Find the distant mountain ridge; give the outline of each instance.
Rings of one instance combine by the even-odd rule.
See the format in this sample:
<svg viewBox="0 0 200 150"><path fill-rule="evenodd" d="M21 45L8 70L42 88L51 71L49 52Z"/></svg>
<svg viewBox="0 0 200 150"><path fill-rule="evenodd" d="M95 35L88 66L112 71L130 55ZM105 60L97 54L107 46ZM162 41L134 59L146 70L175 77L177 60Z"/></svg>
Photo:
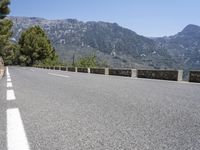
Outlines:
<svg viewBox="0 0 200 150"><path fill-rule="evenodd" d="M193 31L198 29L198 26L191 25L187 27L181 32L174 36L169 37L165 38L156 38L152 39L139 35L135 32L128 29L122 27L115 23L99 22L85 22L79 21L75 19L55 20L48 20L34 17L30 18L26 17L9 17L14 23L13 31L14 35L13 37L17 41L22 31L34 25L39 25L45 30L62 59L71 62L74 54L76 58L91 54L97 55L99 61L102 61L112 67L153 68L162 68L160 69L174 68L175 69L184 66L182 56L180 60L180 54L186 54L178 51L186 51L178 48L176 42L181 42L183 38L188 40L188 44L190 44L190 39L186 38L191 36L197 41L199 46L198 36L200 33L193 33ZM185 63L190 67L194 64L193 60L192 63ZM193 55L188 54L188 57ZM184 40L183 46L186 42ZM189 49L190 47L186 47ZM198 45L196 48L198 49Z"/></svg>
<svg viewBox="0 0 200 150"><path fill-rule="evenodd" d="M162 48L167 49L170 54L172 57L173 58L178 60L183 65L185 69L200 69L200 26L189 24L191 25L186 26L182 31L173 36L172 36L165 38L158 38L154 39L159 47Z"/></svg>

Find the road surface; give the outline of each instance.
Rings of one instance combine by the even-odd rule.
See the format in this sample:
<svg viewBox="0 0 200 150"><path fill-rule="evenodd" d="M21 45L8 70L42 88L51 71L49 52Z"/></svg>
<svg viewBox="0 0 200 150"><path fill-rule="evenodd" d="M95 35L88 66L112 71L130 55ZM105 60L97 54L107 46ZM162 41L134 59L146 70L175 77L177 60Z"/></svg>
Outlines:
<svg viewBox="0 0 200 150"><path fill-rule="evenodd" d="M126 77L121 77L68 72L20 67L9 67L6 76L0 80L0 150L83 150L164 150L200 150L200 84L181 82L165 81L142 79L137 79Z"/></svg>

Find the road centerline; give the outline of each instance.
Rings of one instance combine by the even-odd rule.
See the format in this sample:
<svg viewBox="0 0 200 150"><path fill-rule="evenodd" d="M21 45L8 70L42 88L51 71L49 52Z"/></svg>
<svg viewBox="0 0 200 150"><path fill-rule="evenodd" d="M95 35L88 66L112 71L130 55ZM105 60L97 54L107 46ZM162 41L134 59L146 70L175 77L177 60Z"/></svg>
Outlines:
<svg viewBox="0 0 200 150"><path fill-rule="evenodd" d="M60 77L69 78L70 76L58 74L51 73L47 73L50 75Z"/></svg>

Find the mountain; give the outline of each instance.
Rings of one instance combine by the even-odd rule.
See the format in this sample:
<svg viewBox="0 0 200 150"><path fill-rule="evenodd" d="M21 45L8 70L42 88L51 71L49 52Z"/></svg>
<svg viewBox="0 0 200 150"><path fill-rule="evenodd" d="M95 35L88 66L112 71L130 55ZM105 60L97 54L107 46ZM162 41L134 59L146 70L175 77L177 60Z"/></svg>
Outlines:
<svg viewBox="0 0 200 150"><path fill-rule="evenodd" d="M57 52L63 61L72 62L73 55L77 59L83 56L94 54L97 56L99 63L106 64L111 67L142 68L173 68L173 61L167 51L157 46L156 42L153 40L140 35L128 29L121 27L117 23L97 22L85 22L79 21L75 19L55 20L48 20L40 18L32 17L33 18L25 17L8 17L14 22L13 31L13 36L12 40L17 41L23 31L32 26L37 25L41 26L46 32L55 47Z"/></svg>
<svg viewBox="0 0 200 150"><path fill-rule="evenodd" d="M185 68L183 69L200 69L200 26L189 24L191 25L186 26L182 31L173 36L160 38L156 38L154 39L158 46L158 47L162 48L167 49L171 56L181 64L179 65Z"/></svg>
<svg viewBox="0 0 200 150"><path fill-rule="evenodd" d="M57 52L62 60L71 63L74 56L77 59L83 56L94 54L97 56L99 62L106 64L110 67L142 68L177 69L183 68L188 69L200 69L199 59L200 47L200 26L188 25L184 30L173 36L156 38L149 38L139 35L135 32L122 27L115 23L101 22L93 22L95 21L85 22L79 21L75 19L55 20L49 20L33 17L8 17L14 22L13 33L13 40L18 40L22 31L32 26L37 25L41 26L46 32L55 47Z"/></svg>

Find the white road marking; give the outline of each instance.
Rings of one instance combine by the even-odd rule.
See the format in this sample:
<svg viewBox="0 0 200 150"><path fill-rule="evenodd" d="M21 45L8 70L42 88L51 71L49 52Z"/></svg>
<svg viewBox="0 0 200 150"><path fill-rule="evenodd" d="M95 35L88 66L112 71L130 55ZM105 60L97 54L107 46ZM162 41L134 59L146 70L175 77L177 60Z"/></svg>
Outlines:
<svg viewBox="0 0 200 150"><path fill-rule="evenodd" d="M12 82L7 82L7 88L11 88L12 86Z"/></svg>
<svg viewBox="0 0 200 150"><path fill-rule="evenodd" d="M16 99L15 95L14 90L7 90L7 99L8 101L15 100Z"/></svg>
<svg viewBox="0 0 200 150"><path fill-rule="evenodd" d="M30 148L27 139L23 124L18 107L13 109L8 109L7 112L7 146L8 150L30 150Z"/></svg>
<svg viewBox="0 0 200 150"><path fill-rule="evenodd" d="M62 75L58 74L48 73L50 75L61 77L69 78L69 76Z"/></svg>
<svg viewBox="0 0 200 150"><path fill-rule="evenodd" d="M6 71L7 76L10 76L10 74L7 66Z"/></svg>
<svg viewBox="0 0 200 150"><path fill-rule="evenodd" d="M31 69L30 69L33 73L35 70Z"/></svg>
<svg viewBox="0 0 200 150"><path fill-rule="evenodd" d="M30 150L29 146L25 132L24 128L20 114L19 109L17 108L13 109L8 109L7 112L7 149L10 150ZM7 100L9 101L14 100L16 99L15 95L14 90L10 89L12 90L7 90ZM13 87L12 86L12 84L10 74L7 66L6 70L7 78L7 88Z"/></svg>
<svg viewBox="0 0 200 150"><path fill-rule="evenodd" d="M7 82L11 82L11 79L9 78L8 77Z"/></svg>

